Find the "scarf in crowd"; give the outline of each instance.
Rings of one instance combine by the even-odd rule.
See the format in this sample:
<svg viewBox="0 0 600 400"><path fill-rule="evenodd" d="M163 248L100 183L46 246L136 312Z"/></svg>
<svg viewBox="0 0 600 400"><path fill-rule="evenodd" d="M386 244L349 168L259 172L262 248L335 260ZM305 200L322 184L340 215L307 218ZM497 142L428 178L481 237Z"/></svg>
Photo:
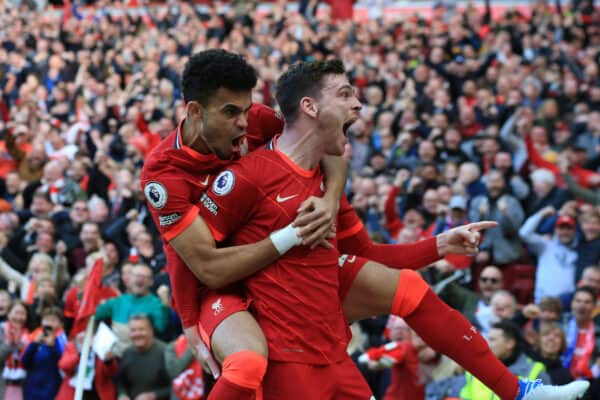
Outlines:
<svg viewBox="0 0 600 400"><path fill-rule="evenodd" d="M16 332L16 328L10 321L6 321L2 326L4 342L8 344L11 350L5 363L2 373L2 379L10 383L12 381L20 381L24 379L26 375L26 372L21 362L22 352L29 340L29 333L27 329L22 327L20 336L17 338L14 337L14 332Z"/></svg>
<svg viewBox="0 0 600 400"><path fill-rule="evenodd" d="M593 323L590 323L588 327L583 330L581 330L583 335L583 347L577 351L577 345L580 334L580 330L574 317L569 320L566 333L567 349L561 358L564 367L570 370L573 375L577 378L583 376L588 377L592 377L591 371L589 368L589 364L595 345L595 328Z"/></svg>
<svg viewBox="0 0 600 400"><path fill-rule="evenodd" d="M193 400L201 398L204 394L204 385L202 368L198 361L194 358L192 361L184 371L174 379L172 384L173 390L177 397L183 400ZM174 349L177 357L182 357L187 348L187 339L182 335L174 342Z"/></svg>

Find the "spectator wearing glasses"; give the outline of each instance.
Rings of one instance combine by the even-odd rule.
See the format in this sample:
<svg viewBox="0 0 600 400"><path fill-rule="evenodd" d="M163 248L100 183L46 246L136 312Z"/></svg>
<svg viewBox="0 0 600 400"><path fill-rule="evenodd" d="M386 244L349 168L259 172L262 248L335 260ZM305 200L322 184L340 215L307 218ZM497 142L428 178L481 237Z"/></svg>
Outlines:
<svg viewBox="0 0 600 400"><path fill-rule="evenodd" d="M482 271L478 280L478 284L479 292L477 293L463 287L456 283L449 284L440 294L441 298L454 308L460 311L472 322L487 331L491 325L493 316L491 302L492 296L497 292L501 290L503 286L503 275L501 270L497 267L492 265L487 265Z"/></svg>

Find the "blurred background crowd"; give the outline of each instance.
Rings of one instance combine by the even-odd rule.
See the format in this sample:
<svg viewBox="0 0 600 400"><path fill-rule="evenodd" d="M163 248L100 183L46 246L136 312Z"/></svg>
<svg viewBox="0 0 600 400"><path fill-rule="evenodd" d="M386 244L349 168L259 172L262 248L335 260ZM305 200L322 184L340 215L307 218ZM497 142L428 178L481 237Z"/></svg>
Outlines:
<svg viewBox="0 0 600 400"><path fill-rule="evenodd" d="M592 0L531 0L525 8L494 10L498 2L433 1L426 17L407 12L358 21L352 19L353 1L279 1L260 8L254 1L140 3L11 1L0 4L0 355L4 399L72 399L82 337L74 323L89 273L99 256L103 261L103 302L96 310L96 319L106 321L118 337L118 344L102 358L92 352L85 373L85 399L198 399L205 396L211 384L185 346L177 316L169 306L170 289L162 246L139 187L139 173L145 157L185 114L179 75L191 53L218 46L244 55L260 74L254 100L274 107L274 82L291 62L336 57L342 58L363 105L360 119L350 129L348 196L376 242L407 244L468 222L494 219L500 225L486 232L477 257L450 256L421 271L436 291L484 333L497 356L517 374L561 384L577 378L593 380L590 398L600 398L596 384L600 374L600 157L600 10ZM417 338L402 320L380 317L352 324L354 336L350 348L378 398L397 399L491 398L484 387ZM366 7L381 7L394 2L364 1Z"/></svg>

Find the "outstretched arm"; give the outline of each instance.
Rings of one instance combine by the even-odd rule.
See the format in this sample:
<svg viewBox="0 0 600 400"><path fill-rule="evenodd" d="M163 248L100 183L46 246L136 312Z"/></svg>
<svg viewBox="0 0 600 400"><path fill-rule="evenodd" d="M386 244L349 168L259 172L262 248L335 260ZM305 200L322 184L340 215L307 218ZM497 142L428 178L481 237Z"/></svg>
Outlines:
<svg viewBox="0 0 600 400"><path fill-rule="evenodd" d="M338 234L338 248L340 252L357 255L397 269L417 269L422 268L434 262L448 254L463 254L472 255L477 253L480 239L480 231L496 226L496 222L485 221L466 225L455 228L429 239L407 244L377 244L372 242L366 230L352 207L343 199L339 220L340 230Z"/></svg>

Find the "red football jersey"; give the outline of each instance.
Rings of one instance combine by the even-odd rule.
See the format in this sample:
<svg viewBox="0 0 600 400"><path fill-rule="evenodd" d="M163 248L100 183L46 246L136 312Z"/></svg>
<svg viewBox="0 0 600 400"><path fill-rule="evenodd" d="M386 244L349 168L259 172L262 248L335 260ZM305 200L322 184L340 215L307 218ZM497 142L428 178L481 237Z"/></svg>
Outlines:
<svg viewBox="0 0 600 400"><path fill-rule="evenodd" d="M255 316L267 338L270 360L315 364L329 364L346 358L347 326L339 299L338 250L319 247L311 251L307 246L296 246L274 263L258 272L246 281L247 294L253 302ZM216 177L207 195L216 206L216 210L204 205L200 207L200 212L217 240L229 239L234 246L258 242L274 231L284 227L295 219L299 205L310 196L322 196L324 191L323 178L320 167L310 171L302 170L276 149L276 140L267 146L254 152L235 163Z"/></svg>
<svg viewBox="0 0 600 400"><path fill-rule="evenodd" d="M164 242L164 247L172 289L172 305L182 321L184 327L195 326L199 312L199 299L206 287L199 282L168 242L184 231L198 215L198 202L210 208L209 198L202 197L202 192L210 185L215 174L231 162L227 160L221 160L213 154L203 155L183 144L180 131L183 120L174 132L169 135L153 150L145 161L140 179L142 188L146 197L150 212ZM272 108L256 103L249 110L246 136L249 152L261 146L283 129L283 120Z"/></svg>
<svg viewBox="0 0 600 400"><path fill-rule="evenodd" d="M172 305L182 321L184 328L196 325L199 312L199 299L206 287L199 282L168 242L186 229L198 214L198 203L214 211L216 206L211 199L201 193L211 184L215 174L230 163L211 154L203 155L184 145L181 139L181 122L177 129L169 135L154 149L146 160L141 176L141 186L145 193L151 214L164 242L164 247L172 288ZM253 151L264 144L283 129L283 120L273 109L261 104L253 104L249 112L246 137L249 151ZM344 238L361 230L362 223L344 196L340 206L338 229L338 237Z"/></svg>
<svg viewBox="0 0 600 400"><path fill-rule="evenodd" d="M228 164L212 154L203 155L184 145L181 139L181 122L176 130L166 137L151 153L145 162L140 179L150 212L162 238L172 287L172 305L179 315L185 328L196 324L199 311L199 297L206 288L196 278L173 248L169 245L169 241L185 230L198 215L197 203L202 201L202 193L210 184L212 174Z"/></svg>

